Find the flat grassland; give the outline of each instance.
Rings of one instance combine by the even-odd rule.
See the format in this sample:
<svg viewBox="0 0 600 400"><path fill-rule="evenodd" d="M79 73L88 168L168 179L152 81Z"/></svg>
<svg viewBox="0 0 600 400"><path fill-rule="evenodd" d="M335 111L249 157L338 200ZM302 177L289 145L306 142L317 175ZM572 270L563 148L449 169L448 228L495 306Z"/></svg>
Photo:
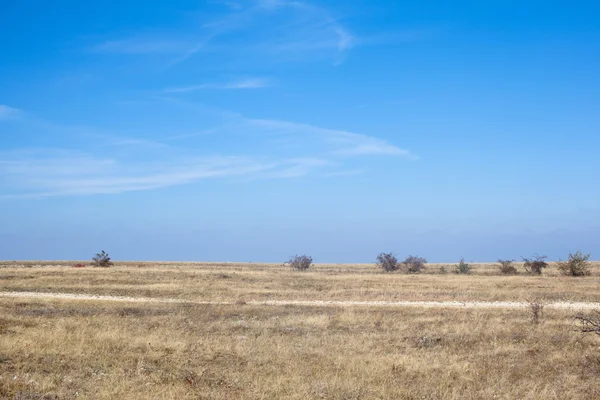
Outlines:
<svg viewBox="0 0 600 400"><path fill-rule="evenodd" d="M553 265L541 276L500 276L491 264L477 264L472 275L439 274L439 265L429 266L425 274L380 273L373 265L317 265L309 272L294 272L283 266L258 264L120 263L110 268L71 268L70 263L0 262L0 292L67 293L174 299L181 302L167 303L0 297L0 398L33 399L491 399L600 399L600 336L579 334L573 317L577 311L545 308L538 324L533 323L528 308L475 309L435 307L397 307L258 305L249 302L269 300L403 301L523 301L534 298L544 303L563 301L600 302L600 264L594 264L591 276L580 278L561 277ZM231 304L196 304L201 301L227 302Z"/></svg>

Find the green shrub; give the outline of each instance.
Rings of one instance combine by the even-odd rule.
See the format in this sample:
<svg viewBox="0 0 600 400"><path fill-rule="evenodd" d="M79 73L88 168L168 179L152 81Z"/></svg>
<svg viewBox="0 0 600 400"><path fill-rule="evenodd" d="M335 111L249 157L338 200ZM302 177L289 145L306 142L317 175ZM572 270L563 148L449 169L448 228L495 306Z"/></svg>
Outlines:
<svg viewBox="0 0 600 400"><path fill-rule="evenodd" d="M455 271L454 272L458 274L470 274L471 270L471 268L470 264L466 263L464 260L464 258L462 258L459 262L459 264L455 267Z"/></svg>
<svg viewBox="0 0 600 400"><path fill-rule="evenodd" d="M97 253L92 259L93 260L92 265L96 267L109 267L113 265L109 256L103 249L101 253Z"/></svg>

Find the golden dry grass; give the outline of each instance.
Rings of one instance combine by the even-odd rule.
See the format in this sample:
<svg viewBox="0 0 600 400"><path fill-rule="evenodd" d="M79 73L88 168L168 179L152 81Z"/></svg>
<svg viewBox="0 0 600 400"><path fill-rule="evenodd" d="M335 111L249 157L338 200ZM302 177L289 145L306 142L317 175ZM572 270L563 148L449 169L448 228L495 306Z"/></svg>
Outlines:
<svg viewBox="0 0 600 400"><path fill-rule="evenodd" d="M474 309L323 307L224 305L164 304L58 300L47 301L0 298L0 398L37 399L47 398L134 399L572 399L600 399L600 338L575 332L573 312L546 309L539 325L532 324L528 310ZM519 300L537 293L548 300L568 298L583 301L597 298L598 280L596 276L583 278L511 276L493 276L481 270L474 276L383 274L365 267L319 266L315 272L297 273L275 266L162 265L123 266L107 269L46 267L37 269L12 266L0 269L0 291L16 290L113 294L192 299L248 300L277 298L365 300L386 298L431 300L465 298L471 300Z"/></svg>
<svg viewBox="0 0 600 400"><path fill-rule="evenodd" d="M372 265L317 265L309 272L295 272L286 267L261 264L183 264L123 263L111 268L71 268L69 264L28 268L7 264L0 268L0 291L32 291L78 293L146 297L164 297L191 300L224 301L285 299L292 300L402 300L517 301L532 297L537 297L546 301L577 301L600 302L600 288L599 264L594 264L592 276L577 278L559 276L555 266L545 271L543 276L501 276L492 264L475 264L473 275L439 274L437 266L428 266L428 273L413 275L398 273L382 273Z"/></svg>

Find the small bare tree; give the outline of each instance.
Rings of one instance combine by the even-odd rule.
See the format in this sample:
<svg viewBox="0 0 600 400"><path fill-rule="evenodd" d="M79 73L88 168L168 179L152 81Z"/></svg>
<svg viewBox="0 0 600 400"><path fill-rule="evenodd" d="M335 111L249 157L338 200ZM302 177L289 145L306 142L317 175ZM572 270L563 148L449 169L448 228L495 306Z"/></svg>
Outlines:
<svg viewBox="0 0 600 400"><path fill-rule="evenodd" d="M382 253L377 256L376 261L376 265L382 269L386 272L392 272L398 270L399 266L398 260L393 253Z"/></svg>
<svg viewBox="0 0 600 400"><path fill-rule="evenodd" d="M313 259L309 256L305 255L296 255L292 257L291 257L287 264L289 264L293 270L304 271L304 270L308 270L312 264Z"/></svg>
<svg viewBox="0 0 600 400"><path fill-rule="evenodd" d="M548 267L548 263L545 260L548 258L545 256L541 256L536 254L531 258L523 258L524 266L525 270L529 273L541 275L543 269Z"/></svg>
<svg viewBox="0 0 600 400"><path fill-rule="evenodd" d="M109 267L113 265L109 256L103 249L101 252L102 253L98 253L92 258L93 262L92 261L93 266L98 267Z"/></svg>
<svg viewBox="0 0 600 400"><path fill-rule="evenodd" d="M427 261L426 259L418 256L409 256L401 263L407 268L407 272L410 273L421 273L424 268Z"/></svg>
<svg viewBox="0 0 600 400"><path fill-rule="evenodd" d="M579 250L574 254L569 253L568 261L557 261L559 271L564 275L577 277L581 276L585 276L590 274L589 267L589 262L590 254L584 254Z"/></svg>
<svg viewBox="0 0 600 400"><path fill-rule="evenodd" d="M505 275L514 275L518 274L518 272L514 265L514 260L504 260L500 259L499 261L498 259L498 267L501 273Z"/></svg>

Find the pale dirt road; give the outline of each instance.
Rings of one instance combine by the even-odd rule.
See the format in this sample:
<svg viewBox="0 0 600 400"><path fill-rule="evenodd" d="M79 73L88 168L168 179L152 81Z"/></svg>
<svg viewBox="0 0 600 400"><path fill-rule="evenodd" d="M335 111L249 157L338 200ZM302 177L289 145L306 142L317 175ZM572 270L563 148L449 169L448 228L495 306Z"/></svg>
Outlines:
<svg viewBox="0 0 600 400"><path fill-rule="evenodd" d="M160 298L114 296L86 294L58 293L18 292L0 292L0 297L19 298L50 299L93 301L105 301L151 303L169 303L211 305L239 305L243 304L254 305L277 306L291 305L298 306L329 306L346 307L350 306L367 307L419 307L442 308L470 308L493 309L513 309L529 307L527 302L507 301L488 302L484 301L365 301L332 301L310 300L282 300L246 301L242 302L236 301L209 301ZM600 303L584 302L549 302L543 304L545 308L558 309L581 310L600 309Z"/></svg>

